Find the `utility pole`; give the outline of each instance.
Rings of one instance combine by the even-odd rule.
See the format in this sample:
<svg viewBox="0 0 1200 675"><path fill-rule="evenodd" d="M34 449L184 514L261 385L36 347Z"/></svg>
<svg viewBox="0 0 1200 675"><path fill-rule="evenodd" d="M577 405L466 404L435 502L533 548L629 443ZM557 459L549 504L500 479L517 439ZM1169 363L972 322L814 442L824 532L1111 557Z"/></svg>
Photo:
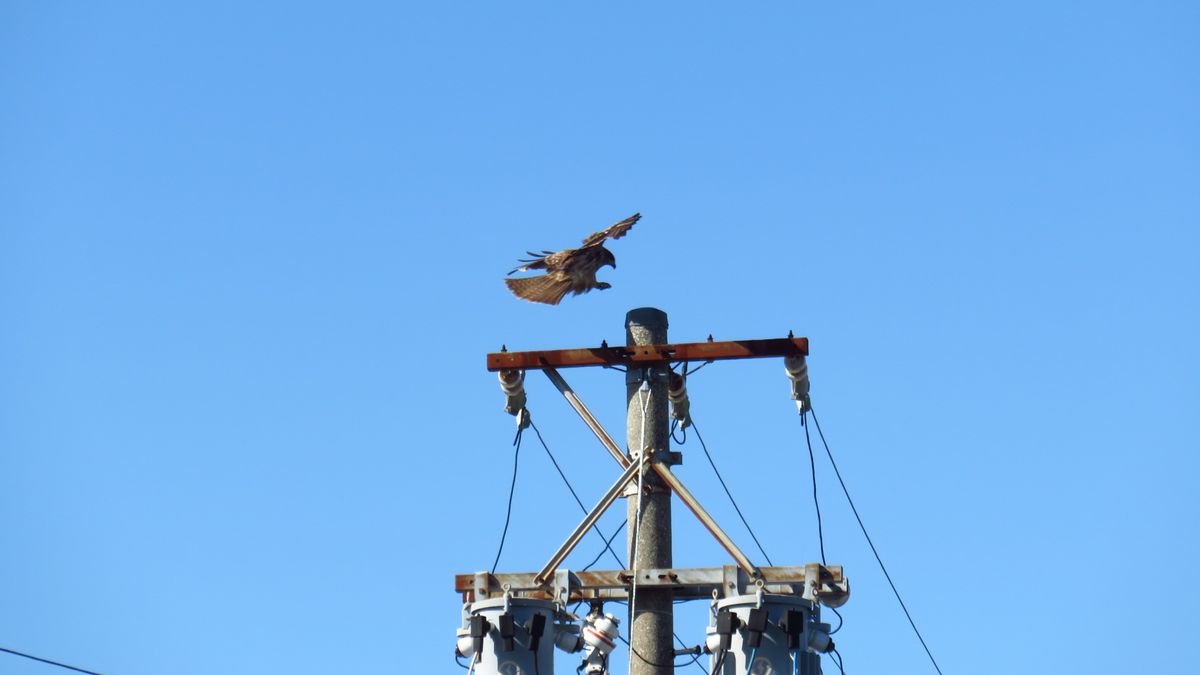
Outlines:
<svg viewBox="0 0 1200 675"><path fill-rule="evenodd" d="M682 462L679 453L669 451L669 410L686 420L687 394L682 378L671 372L672 363L686 370L691 363L781 357L797 403L807 401L807 338L782 338L669 344L667 314L655 308L638 308L626 314L626 345L536 351L488 353L487 369L498 374L507 412L517 416L518 424L528 424L524 384L527 371L542 371L615 462L615 480L540 570L516 573L479 571L455 576L455 590L463 595L463 622L456 634L456 654L475 675L553 672L553 650L584 654L578 669L590 675L609 675L608 659L621 629L604 610L604 602L622 602L629 606L630 675L669 675L675 671L673 602L688 600L714 603L703 645L713 671L728 675L752 672L798 672L804 675L820 675L819 654L833 650L829 624L820 622L820 605L839 608L849 597L849 584L840 566L821 563L761 567L753 563L670 468ZM626 373L627 443L624 451L598 421L558 370L585 367L621 368ZM623 495L627 500L628 570L565 569L563 563L598 520ZM675 569L672 558L672 493L728 553L731 563L720 567ZM583 601L594 609L581 619L564 608Z"/></svg>
<svg viewBox="0 0 1200 675"><path fill-rule="evenodd" d="M651 569L668 569L672 567L671 490L655 472L648 470L642 479L643 489L639 496L636 482L626 491L628 520L628 561L636 584L641 571ZM673 638L673 588L638 588L630 604L629 631L631 649L629 675L671 675L674 671ZM660 364L639 369L630 368L626 374L627 394L627 444L631 461L643 452L664 453L668 450L669 423L667 390L670 368ZM626 346L631 347L667 344L668 316L659 309L646 307L628 311L626 318Z"/></svg>

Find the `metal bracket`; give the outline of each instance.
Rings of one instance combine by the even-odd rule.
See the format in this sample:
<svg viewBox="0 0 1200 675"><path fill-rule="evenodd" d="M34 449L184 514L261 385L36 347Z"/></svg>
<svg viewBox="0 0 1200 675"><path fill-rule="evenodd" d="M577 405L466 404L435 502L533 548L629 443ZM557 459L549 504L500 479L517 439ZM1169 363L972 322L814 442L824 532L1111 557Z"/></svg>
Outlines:
<svg viewBox="0 0 1200 675"><path fill-rule="evenodd" d="M651 383L662 382L669 382L671 372L668 368L661 366L654 366L652 367L635 368L630 367L625 374L625 383L628 385L639 385L647 379L647 373Z"/></svg>
<svg viewBox="0 0 1200 675"><path fill-rule="evenodd" d="M568 602L571 594L571 574L569 570L563 569L555 570L554 578L553 591L554 602L564 605Z"/></svg>

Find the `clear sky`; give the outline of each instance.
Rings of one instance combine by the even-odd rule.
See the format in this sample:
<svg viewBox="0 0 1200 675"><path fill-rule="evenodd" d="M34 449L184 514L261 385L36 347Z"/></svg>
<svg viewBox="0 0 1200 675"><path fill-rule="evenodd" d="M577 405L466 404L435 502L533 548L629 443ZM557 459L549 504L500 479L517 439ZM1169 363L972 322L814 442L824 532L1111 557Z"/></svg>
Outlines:
<svg viewBox="0 0 1200 675"><path fill-rule="evenodd" d="M483 355L492 350L586 346L622 340L625 311L644 305L668 311L675 341L808 335L814 404L864 519L944 673L1194 672L1197 584L1200 189L1200 10L1195 2L564 3L58 3L6 0L0 11L0 645L115 675L459 672L450 655L460 612L452 575L490 567L503 523L515 430ZM774 561L798 565L818 558L804 438L778 361L711 365L692 379L693 413L732 490ZM932 673L823 462L817 467L829 561L843 564L854 588L838 640L849 673ZM543 308L512 299L500 280L526 248L564 248L636 210L645 218L612 247L620 266L602 273L614 288ZM526 441L502 570L536 570L580 516L539 445ZM584 501L594 501L615 476L614 465L544 379L530 377L530 409ZM679 473L747 551L755 551L692 439ZM624 387L619 373L566 373L612 434L623 439ZM715 567L728 559L677 505L676 564ZM703 639L703 612L682 608L676 631L691 644ZM36 675L62 671L0 653L0 673ZM589 538L567 566L584 566L598 546Z"/></svg>

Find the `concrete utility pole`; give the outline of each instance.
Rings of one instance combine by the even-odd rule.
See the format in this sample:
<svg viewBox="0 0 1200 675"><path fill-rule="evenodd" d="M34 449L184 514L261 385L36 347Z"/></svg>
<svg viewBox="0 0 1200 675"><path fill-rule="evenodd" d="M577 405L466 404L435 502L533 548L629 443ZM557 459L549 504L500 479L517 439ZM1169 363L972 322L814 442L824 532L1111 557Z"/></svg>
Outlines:
<svg viewBox="0 0 1200 675"><path fill-rule="evenodd" d="M643 479L645 491L641 496L641 523L637 524L638 496L635 482L632 490L627 491L629 565L631 570L666 569L672 568L671 491L661 478L649 470ZM636 614L629 617L631 653L629 675L670 675L674 672L673 637L673 588L643 588L636 591L636 605L629 605ZM630 454L643 452L648 446L652 451L666 452L668 448L669 425L668 398L669 367L660 364L641 368L630 367L627 374L627 444ZM626 317L626 346L659 345L667 343L668 318L665 312L649 307L630 310ZM648 379L649 391L642 390L643 382Z"/></svg>

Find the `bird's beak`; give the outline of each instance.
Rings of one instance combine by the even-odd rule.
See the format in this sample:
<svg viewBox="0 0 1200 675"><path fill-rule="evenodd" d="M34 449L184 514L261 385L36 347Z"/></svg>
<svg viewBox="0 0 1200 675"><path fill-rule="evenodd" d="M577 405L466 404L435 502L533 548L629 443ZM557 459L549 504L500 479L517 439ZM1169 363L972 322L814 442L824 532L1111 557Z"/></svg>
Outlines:
<svg viewBox="0 0 1200 675"><path fill-rule="evenodd" d="M616 265L615 262L610 262L612 263L607 263L605 264L615 269L616 269Z"/></svg>

